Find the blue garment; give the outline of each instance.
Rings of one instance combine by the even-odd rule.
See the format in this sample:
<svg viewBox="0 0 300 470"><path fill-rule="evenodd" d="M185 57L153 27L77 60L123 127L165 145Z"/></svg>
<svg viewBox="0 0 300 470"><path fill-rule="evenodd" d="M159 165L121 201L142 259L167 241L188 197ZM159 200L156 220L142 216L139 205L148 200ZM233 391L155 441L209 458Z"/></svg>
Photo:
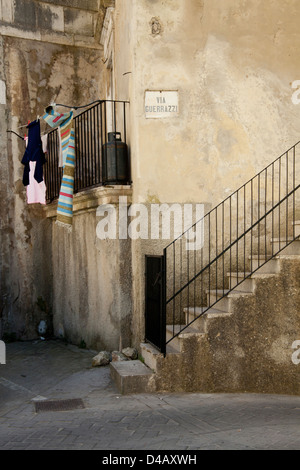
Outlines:
<svg viewBox="0 0 300 470"><path fill-rule="evenodd" d="M24 186L29 186L29 177L30 167L29 162L36 162L35 170L34 175L35 180L40 184L43 180L43 166L46 161L45 156L43 149L42 142L40 134L40 121L39 120L31 122L27 127L28 129L28 143L23 157L21 163L25 166L24 171L23 178L23 182Z"/></svg>

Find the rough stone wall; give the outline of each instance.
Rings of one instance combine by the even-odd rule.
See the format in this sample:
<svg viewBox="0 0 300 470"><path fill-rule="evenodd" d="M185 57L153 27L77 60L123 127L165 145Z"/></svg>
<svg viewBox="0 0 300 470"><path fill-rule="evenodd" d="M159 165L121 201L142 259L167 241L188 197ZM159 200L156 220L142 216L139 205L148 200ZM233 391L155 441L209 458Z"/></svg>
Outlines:
<svg viewBox="0 0 300 470"><path fill-rule="evenodd" d="M26 190L22 183L23 167L20 163L25 149L24 142L12 134L7 134L5 130L10 129L24 135L27 128L18 128L42 114L45 107L52 101L69 105L82 105L102 97L102 54L97 35L104 13L98 10L98 1L50 2L27 1L19 0L15 1L1 0L0 5L0 77L1 94L0 115L1 205L0 209L1 225L1 286L0 335L13 336L26 339L37 336L37 327L41 319L46 319L50 327L52 318L52 220L46 219L42 205L26 205ZM41 120L42 132L51 130ZM56 250L59 242L58 238L53 245Z"/></svg>
<svg viewBox="0 0 300 470"><path fill-rule="evenodd" d="M99 0L90 0L80 1L72 0L68 1L16 0L1 0L0 5L0 16L1 34L9 35L13 37L19 37L68 45L83 45L88 48L99 48L99 36L102 24L104 12L103 2L101 2L101 9Z"/></svg>
<svg viewBox="0 0 300 470"><path fill-rule="evenodd" d="M259 279L254 294L236 299L233 304L232 315L227 315L205 319L206 332L200 335L185 339L181 355L168 354L165 359L159 358L157 382L157 391L182 391L210 393L260 393L300 395L300 364L293 362L293 344L300 339L300 261L292 257L280 260L281 269L280 274Z"/></svg>

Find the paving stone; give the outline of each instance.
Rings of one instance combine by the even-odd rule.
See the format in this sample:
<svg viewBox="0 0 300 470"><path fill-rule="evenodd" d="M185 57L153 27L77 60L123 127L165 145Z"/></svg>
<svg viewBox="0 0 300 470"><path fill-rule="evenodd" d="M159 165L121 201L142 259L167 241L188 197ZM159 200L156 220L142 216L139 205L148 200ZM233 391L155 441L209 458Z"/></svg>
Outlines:
<svg viewBox="0 0 300 470"><path fill-rule="evenodd" d="M13 343L7 345L8 363L0 366L1 399L0 404L0 450L92 450L177 450L233 450L243 449L300 450L300 397L289 396L233 394L146 394L121 396L110 378L109 366L95 369L91 367L91 359L96 354L56 341ZM33 400L37 395L52 399L82 398L86 408L78 410L36 413Z"/></svg>

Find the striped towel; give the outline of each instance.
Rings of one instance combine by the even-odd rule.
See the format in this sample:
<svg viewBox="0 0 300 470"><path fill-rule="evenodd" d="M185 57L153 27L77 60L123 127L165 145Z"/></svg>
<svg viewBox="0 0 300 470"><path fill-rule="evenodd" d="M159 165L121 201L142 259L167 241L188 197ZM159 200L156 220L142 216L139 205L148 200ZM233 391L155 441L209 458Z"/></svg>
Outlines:
<svg viewBox="0 0 300 470"><path fill-rule="evenodd" d="M67 226L71 229L73 217L73 201L74 185L75 163L75 135L73 125L73 111L63 114L55 112L53 108L49 107L43 117L43 118L51 127L55 127L59 126L59 130L61 138L63 160L64 164L63 169L63 175L58 202L57 215L57 223Z"/></svg>

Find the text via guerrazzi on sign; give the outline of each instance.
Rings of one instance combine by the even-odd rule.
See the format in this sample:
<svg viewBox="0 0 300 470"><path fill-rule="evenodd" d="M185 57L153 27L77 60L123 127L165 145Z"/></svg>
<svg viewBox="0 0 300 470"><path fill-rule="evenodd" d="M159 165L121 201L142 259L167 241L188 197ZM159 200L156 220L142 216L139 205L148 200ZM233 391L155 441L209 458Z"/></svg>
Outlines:
<svg viewBox="0 0 300 470"><path fill-rule="evenodd" d="M179 104L178 91L145 91L145 116L148 120L150 118L159 119L168 118L178 116L179 112Z"/></svg>

